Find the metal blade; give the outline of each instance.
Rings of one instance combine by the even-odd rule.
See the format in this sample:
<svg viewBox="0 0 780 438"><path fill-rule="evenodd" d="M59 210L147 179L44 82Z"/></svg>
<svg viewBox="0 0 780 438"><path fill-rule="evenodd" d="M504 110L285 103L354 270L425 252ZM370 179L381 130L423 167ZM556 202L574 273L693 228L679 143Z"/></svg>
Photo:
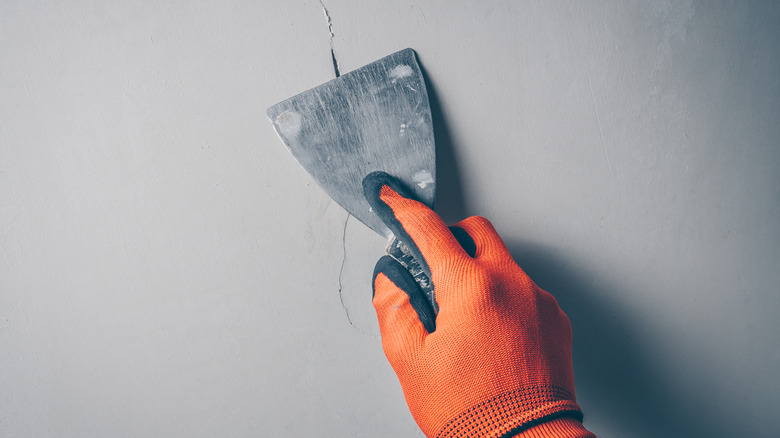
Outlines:
<svg viewBox="0 0 780 438"><path fill-rule="evenodd" d="M434 139L429 101L425 83L413 49L405 49L279 103L268 109L267 114L277 133L296 159L328 194L351 214L383 236L390 237L391 232L371 210L362 193L362 179L371 172L381 170L399 179L422 202L432 208L435 196L436 179Z"/></svg>

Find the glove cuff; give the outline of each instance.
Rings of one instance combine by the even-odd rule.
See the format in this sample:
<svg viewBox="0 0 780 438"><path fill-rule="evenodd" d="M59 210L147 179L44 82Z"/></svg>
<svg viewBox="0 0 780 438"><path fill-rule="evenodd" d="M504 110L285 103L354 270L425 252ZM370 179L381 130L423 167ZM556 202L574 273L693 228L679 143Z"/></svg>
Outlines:
<svg viewBox="0 0 780 438"><path fill-rule="evenodd" d="M530 388L525 388L504 393L465 411L445 425L435 436L439 438L456 438L480 436L487 437L496 437L513 436L509 433L521 431L520 437L526 437L523 433L549 423L555 426L559 426L553 419L561 420L565 417L573 419L579 424L582 419L581 409L574 401L574 396L565 389L554 386L538 386ZM526 435L531 438L556 435ZM563 422L559 425L568 427L569 423ZM549 422L544 421L551 418Z"/></svg>
<svg viewBox="0 0 780 438"><path fill-rule="evenodd" d="M572 418L557 418L546 422L536 425L514 435L511 434L507 437L516 438L597 438L594 434L585 429L579 420Z"/></svg>

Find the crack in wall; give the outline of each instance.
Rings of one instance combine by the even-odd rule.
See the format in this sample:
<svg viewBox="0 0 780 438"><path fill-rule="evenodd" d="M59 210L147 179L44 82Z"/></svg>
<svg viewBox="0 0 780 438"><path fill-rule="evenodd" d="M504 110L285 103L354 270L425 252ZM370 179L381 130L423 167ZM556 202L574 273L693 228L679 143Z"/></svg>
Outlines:
<svg viewBox="0 0 780 438"><path fill-rule="evenodd" d="M344 302L343 295L343 286L342 282L343 272L345 265L347 252L346 249L346 235L347 227L351 214L348 213L344 224L342 242L342 246L343 254L342 261L339 273L338 282L338 288L340 301L343 308L348 321L354 328L355 326L350 317L347 307Z"/></svg>
<svg viewBox="0 0 780 438"><path fill-rule="evenodd" d="M352 321L348 307L344 301L343 288L343 274L347 257L347 250L346 246L347 230L349 220L352 215L348 212L344 223L342 241L342 260L339 272L338 281L338 290L340 302L347 320L351 327L366 336L373 337L368 333L364 331ZM335 76L338 78L341 75L338 60L335 53L334 42L335 34L333 30L332 20L329 12L323 1L319 0L321 6L326 19L330 36L330 52Z"/></svg>
<svg viewBox="0 0 780 438"><path fill-rule="evenodd" d="M348 307L344 301L343 292L343 285L342 281L344 268L346 263L347 256L346 243L347 228L351 214L347 213L347 217L344 223L342 242L342 247L343 255L338 280L338 289L340 302L348 322L350 326L362 334L369 337L374 337L356 325L354 323L351 318Z"/></svg>
<svg viewBox="0 0 780 438"><path fill-rule="evenodd" d="M343 256L338 278L338 288L340 303L343 309L348 322L355 330L369 337L369 334L365 332L355 325L350 316L349 310L344 300L343 291L343 274L347 257L346 240L347 232L347 228L351 214L348 213L344 223L342 241L342 248ZM321 6L326 19L330 36L330 52L335 76L338 78L340 75L339 63L335 53L334 44L334 39L335 35L333 29L331 16L323 0L318 0Z"/></svg>
<svg viewBox="0 0 780 438"><path fill-rule="evenodd" d="M334 70L335 76L338 77L340 76L340 71L338 62L337 58L335 54L334 45L334 39L335 35L333 29L331 17L327 8L322 0L319 0L320 5L321 5L326 18L330 35L330 48L331 58Z"/></svg>

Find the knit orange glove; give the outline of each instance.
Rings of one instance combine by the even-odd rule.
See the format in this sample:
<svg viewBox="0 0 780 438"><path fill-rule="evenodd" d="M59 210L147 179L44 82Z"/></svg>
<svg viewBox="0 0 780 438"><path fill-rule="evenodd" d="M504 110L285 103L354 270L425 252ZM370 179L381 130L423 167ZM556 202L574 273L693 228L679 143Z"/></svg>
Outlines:
<svg viewBox="0 0 780 438"><path fill-rule="evenodd" d="M364 182L364 192L373 209L409 248L430 276L439 310L434 325L421 323L431 316L419 289L409 273L395 261L386 256L380 259L375 270L373 303L377 313L384 352L397 375L412 415L427 437L595 437L581 425L582 413L575 400L571 345L571 327L568 319L552 296L538 287L513 260L505 245L487 219L478 216L465 219L450 230L433 210L403 194L407 192L392 177L378 172L369 175Z"/></svg>

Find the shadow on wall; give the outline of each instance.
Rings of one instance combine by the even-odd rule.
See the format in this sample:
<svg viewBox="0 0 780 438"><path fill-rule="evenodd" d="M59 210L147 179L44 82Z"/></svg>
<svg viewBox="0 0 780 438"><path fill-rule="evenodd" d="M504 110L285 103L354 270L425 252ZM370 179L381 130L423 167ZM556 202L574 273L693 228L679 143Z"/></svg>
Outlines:
<svg viewBox="0 0 780 438"><path fill-rule="evenodd" d="M632 431L630 436L645 437L709 437L752 436L750 424L735 424L735 416L727 412L718 412L705 394L687 394L682 398L674 387L667 386L656 370L658 361L670 359L656 357L638 342L637 330L641 329L628 315L614 307L606 297L619 296L620 292L602 284L595 290L588 275L577 271L560 256L527 242L507 241L507 245L516 261L537 284L556 298L571 320L574 336L573 350L577 388L578 392L587 387L591 398L599 402L584 406L586 427L589 412L599 412L599 417L606 417L622 431ZM713 381L711 387L716 388L718 383Z"/></svg>
<svg viewBox="0 0 780 438"><path fill-rule="evenodd" d="M627 315L610 304L608 297L620 296L620 291L602 283L597 290L590 286L592 282L586 273L578 272L560 255L551 253L543 247L525 242L509 240L505 242L516 261L538 285L554 295L571 320L574 332L573 348L577 389L587 388L596 404L584 407L586 427L589 412L598 412L619 430L630 431L631 436L653 438L660 436L675 437L708 437L757 436L748 425L736 424L734 416L726 412L718 412L706 398L706 394L689 394L684 398L679 397L676 388L664 386L663 376L659 376L656 365L660 359L643 347L635 333L640 327ZM435 89L422 65L420 65L429 95L436 146L437 184L436 212L449 224L464 219L468 211L463 192L463 186L454 143L450 134L443 109ZM724 424L723 419L730 419L730 423Z"/></svg>
<svg viewBox="0 0 780 438"><path fill-rule="evenodd" d="M431 82L428 75L420 62L421 71L427 88L431 110L433 128L435 141L437 190L435 202L435 211L448 223L453 223L462 219L465 214L465 208L460 171L454 146L448 127L443 109L440 102L435 88Z"/></svg>

